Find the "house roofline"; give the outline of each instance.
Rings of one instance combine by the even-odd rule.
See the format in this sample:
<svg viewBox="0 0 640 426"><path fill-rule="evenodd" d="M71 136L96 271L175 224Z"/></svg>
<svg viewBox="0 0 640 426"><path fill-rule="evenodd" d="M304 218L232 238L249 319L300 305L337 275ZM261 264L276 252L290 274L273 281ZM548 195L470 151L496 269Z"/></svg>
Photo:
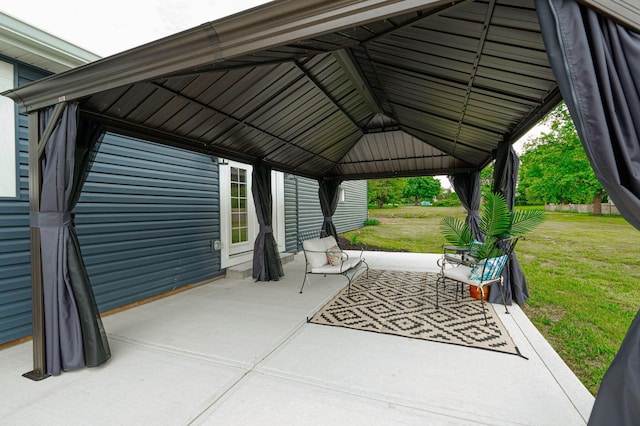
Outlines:
<svg viewBox="0 0 640 426"><path fill-rule="evenodd" d="M0 54L24 63L55 73L62 72L98 60L100 56L26 23L5 13L0 12Z"/></svg>

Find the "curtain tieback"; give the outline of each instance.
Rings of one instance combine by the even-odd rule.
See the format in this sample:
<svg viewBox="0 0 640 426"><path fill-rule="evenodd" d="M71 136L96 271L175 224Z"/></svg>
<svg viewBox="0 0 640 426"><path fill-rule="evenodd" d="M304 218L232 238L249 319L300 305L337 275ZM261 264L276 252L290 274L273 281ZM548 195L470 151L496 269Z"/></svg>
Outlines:
<svg viewBox="0 0 640 426"><path fill-rule="evenodd" d="M332 222L332 216L324 216L324 221L327 222Z"/></svg>
<svg viewBox="0 0 640 426"><path fill-rule="evenodd" d="M260 232L267 233L273 233L273 229L272 226L260 226Z"/></svg>
<svg viewBox="0 0 640 426"><path fill-rule="evenodd" d="M70 212L38 212L30 211L30 227L40 228L45 227L63 227L68 226L72 223L74 215Z"/></svg>

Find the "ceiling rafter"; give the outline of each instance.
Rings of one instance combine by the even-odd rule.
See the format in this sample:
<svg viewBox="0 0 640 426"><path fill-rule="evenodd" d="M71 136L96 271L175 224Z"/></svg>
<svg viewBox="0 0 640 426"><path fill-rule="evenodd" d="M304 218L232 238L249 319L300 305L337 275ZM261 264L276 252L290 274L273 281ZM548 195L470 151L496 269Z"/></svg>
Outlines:
<svg viewBox="0 0 640 426"><path fill-rule="evenodd" d="M289 146L295 147L295 148L306 152L314 156L319 156L325 161L336 164L335 162L327 158L297 145L292 142L280 137L254 125L214 107L205 104L199 101L174 90L153 82L148 83L151 84L157 88L168 92L179 98L186 100L214 113L219 114L236 123L251 129ZM209 147L212 143L211 141L208 145Z"/></svg>
<svg viewBox="0 0 640 426"><path fill-rule="evenodd" d="M339 146L344 139L348 139L352 134L358 132L358 130L354 130L351 134L347 134L340 139L336 141L329 146L322 150L321 152L325 152L332 149L336 146ZM355 142L349 145L348 149L344 149L345 152L349 152L359 141L361 137L357 137ZM340 161L331 161L332 165L329 169L334 167L340 164ZM297 163L296 168L298 168L308 160L304 159Z"/></svg>
<svg viewBox="0 0 640 426"><path fill-rule="evenodd" d="M440 15L445 12L449 12L462 5L469 2L473 2L475 0L452 0L452 1L441 6L433 9L426 13L418 12L416 17L399 25L394 25L394 27L387 30L376 33L373 36L362 41L361 44L369 43L377 39L394 33L405 28L413 25L425 19ZM365 29L366 25L364 25Z"/></svg>
<svg viewBox="0 0 640 426"><path fill-rule="evenodd" d="M198 145L194 147L194 140L190 138L180 136L173 133L161 131L154 127L151 128L140 123L133 123L124 119L119 118L91 111L82 110L81 115L94 119L102 123L108 131L113 130L121 134L157 142L176 147L206 154L219 156L244 162L251 163L251 156L242 154L236 151L226 148L217 146L213 151L205 142L197 141Z"/></svg>
<svg viewBox="0 0 640 426"><path fill-rule="evenodd" d="M464 122L465 117L471 93L478 70L492 18L495 8L496 0L490 0L488 4L482 31L478 44L475 58L470 77L468 81L465 95L461 110L456 133L454 139L453 153L455 153Z"/></svg>
<svg viewBox="0 0 640 426"><path fill-rule="evenodd" d="M407 170L396 173L395 177L413 177L445 175L450 175L456 173L461 173L474 171L478 170L474 167L468 165L467 167L447 168L440 169L435 172L432 170ZM385 172L375 172L371 173L362 173L344 174L338 175L344 178L344 180L351 180L389 178L389 173Z"/></svg>
<svg viewBox="0 0 640 426"><path fill-rule="evenodd" d="M376 61L372 60L369 49L365 44L364 48L364 52L368 60L373 71L373 73L378 83L379 88L381 92L384 97L383 101L385 102L388 107L389 111L384 111L384 113L390 115L393 119L398 120L397 114L389 100L389 96L384 87L383 80L380 75L380 73Z"/></svg>
<svg viewBox="0 0 640 426"><path fill-rule="evenodd" d="M336 59L341 67L352 83L354 87L371 112L376 113L382 113L383 111L377 98L364 77L362 72L351 52L349 49L343 49L333 52L333 55Z"/></svg>
<svg viewBox="0 0 640 426"><path fill-rule="evenodd" d="M370 59L374 67L381 65L385 67L404 74L411 77L428 78L432 80L435 84L447 83L451 85L466 87L468 84L467 80L455 79L442 74L437 74L420 70L405 66L401 66L397 64L391 63L377 59ZM494 93L513 101L516 102L531 104L538 104L541 99L515 95L514 93L505 91L495 87L489 87L475 84L474 89Z"/></svg>
<svg viewBox="0 0 640 426"><path fill-rule="evenodd" d="M414 112L420 115L431 117L435 117L442 120L450 122L458 122L454 119L441 114L437 114L432 112L427 112L423 110L413 107L406 105L401 105L402 109L409 110ZM489 128L484 127L468 123L465 123L464 126L481 131L501 136L503 134ZM395 103L391 102L392 106Z"/></svg>
<svg viewBox="0 0 640 426"><path fill-rule="evenodd" d="M460 161L466 162L467 161L455 155L450 150L445 147L435 143L426 141L423 135L429 136L429 134L423 130L417 129L408 125L404 124L402 126L403 131L414 137L420 141L434 148L438 149L446 154L451 156L455 158ZM461 145L485 154L490 156L491 152L466 143L458 142ZM444 137L434 134L433 136L444 140Z"/></svg>
<svg viewBox="0 0 640 426"><path fill-rule="evenodd" d="M310 72L310 71L303 66L298 60L294 60L293 62L296 67L304 74L308 81L312 83L349 121L358 129L362 132L362 129L360 125L355 119L333 96Z"/></svg>

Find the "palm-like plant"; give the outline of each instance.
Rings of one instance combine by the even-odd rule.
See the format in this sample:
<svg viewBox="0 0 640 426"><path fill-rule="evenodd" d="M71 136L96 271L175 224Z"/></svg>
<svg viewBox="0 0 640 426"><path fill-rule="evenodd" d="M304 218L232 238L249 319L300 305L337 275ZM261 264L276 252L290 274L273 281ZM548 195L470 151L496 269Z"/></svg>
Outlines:
<svg viewBox="0 0 640 426"><path fill-rule="evenodd" d="M469 246L473 240L473 236L467 223L457 218L451 217L444 217L440 223L440 229L446 241L451 244L456 246L465 247Z"/></svg>
<svg viewBox="0 0 640 426"><path fill-rule="evenodd" d="M477 247L474 256L477 260L495 256L498 250L496 243L502 239L521 236L532 231L544 221L544 210L528 210L510 211L503 195L499 193L488 193L481 208L481 219L479 225L480 230L485 237L485 244ZM456 246L469 247L474 240L468 225L465 221L451 217L441 219L440 229L447 242Z"/></svg>

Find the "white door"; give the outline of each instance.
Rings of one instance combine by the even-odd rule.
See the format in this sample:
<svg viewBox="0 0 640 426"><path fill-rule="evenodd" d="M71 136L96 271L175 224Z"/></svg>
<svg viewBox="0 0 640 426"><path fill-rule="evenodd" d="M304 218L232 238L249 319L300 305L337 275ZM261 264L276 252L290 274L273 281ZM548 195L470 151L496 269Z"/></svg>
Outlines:
<svg viewBox="0 0 640 426"><path fill-rule="evenodd" d="M251 177L252 167L245 164L230 161L220 165L221 230L222 243L222 266L226 267L252 260L253 246L259 227L257 222L251 189Z"/></svg>
<svg viewBox="0 0 640 426"><path fill-rule="evenodd" d="M226 160L220 167L220 187L221 237L222 241L221 262L223 268L247 262L252 260L255 240L259 231L259 226L256 215L252 192L251 181L252 166L245 164ZM285 250L284 221L284 175L279 172L272 172L273 224L274 236L281 252Z"/></svg>

